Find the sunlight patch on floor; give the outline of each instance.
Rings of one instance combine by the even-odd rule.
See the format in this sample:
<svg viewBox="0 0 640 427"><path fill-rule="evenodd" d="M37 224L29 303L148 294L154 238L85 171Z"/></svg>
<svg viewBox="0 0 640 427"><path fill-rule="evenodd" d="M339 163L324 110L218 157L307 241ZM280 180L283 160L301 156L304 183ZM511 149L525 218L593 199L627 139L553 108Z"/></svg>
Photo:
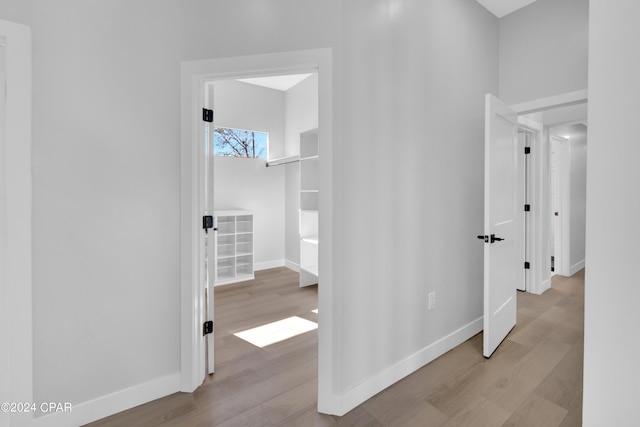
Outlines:
<svg viewBox="0 0 640 427"><path fill-rule="evenodd" d="M244 340L260 348L285 340L309 331L317 329L318 325L314 322L295 316L243 331L234 333L235 336Z"/></svg>

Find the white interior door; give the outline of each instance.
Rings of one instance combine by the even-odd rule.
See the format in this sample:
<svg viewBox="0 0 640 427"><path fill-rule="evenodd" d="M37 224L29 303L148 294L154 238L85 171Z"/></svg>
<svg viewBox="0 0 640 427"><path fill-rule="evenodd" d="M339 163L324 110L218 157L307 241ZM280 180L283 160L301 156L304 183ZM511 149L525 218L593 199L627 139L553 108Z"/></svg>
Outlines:
<svg viewBox="0 0 640 427"><path fill-rule="evenodd" d="M491 94L487 94L485 102L485 185L484 260L484 318L483 353L485 357L490 357L516 323L517 298L516 291L517 277L523 266L518 264L516 243L518 218L517 213L518 188L517 115L514 110Z"/></svg>
<svg viewBox="0 0 640 427"><path fill-rule="evenodd" d="M213 322L213 326L210 334L206 335L206 373L213 374L215 367L214 353L215 347L214 294L214 287L216 262L215 239L216 228L212 228L208 230L204 230L204 280L205 298L204 317L205 321ZM204 127L204 156L202 157L204 160L204 216L213 216L214 208L214 175L213 171L214 163L214 123L203 121ZM206 85L207 89L205 95L205 105L207 109L213 109L213 85Z"/></svg>

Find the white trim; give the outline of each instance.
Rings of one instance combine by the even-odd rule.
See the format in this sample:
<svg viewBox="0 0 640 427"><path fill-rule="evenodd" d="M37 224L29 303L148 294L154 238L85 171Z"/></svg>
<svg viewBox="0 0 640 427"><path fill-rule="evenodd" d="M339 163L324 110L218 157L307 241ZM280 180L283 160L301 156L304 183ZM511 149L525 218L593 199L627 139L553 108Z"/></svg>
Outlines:
<svg viewBox="0 0 640 427"><path fill-rule="evenodd" d="M254 265L254 271L258 271L285 266L285 261L284 259L280 259L278 260L274 260L256 263Z"/></svg>
<svg viewBox="0 0 640 427"><path fill-rule="evenodd" d="M586 103L588 100L588 90L586 89L576 91L548 97L513 105L511 107L520 115L533 113L555 108Z"/></svg>
<svg viewBox="0 0 640 427"><path fill-rule="evenodd" d="M129 409L142 404L168 395L177 392L180 386L180 374L176 373L122 390L73 406L69 412L57 412L34 419L33 425L37 427L64 427L74 425L83 425Z"/></svg>
<svg viewBox="0 0 640 427"><path fill-rule="evenodd" d="M528 259L531 266L526 284L526 291L535 294L540 294L546 290L544 283L550 276L548 237L549 227L549 220L545 213L549 208L548 173L548 144L543 143L545 138L543 125L530 118L518 116L518 126L532 132L530 141L531 151L529 165L528 185L530 190L529 201L531 208L528 224L530 238L526 240Z"/></svg>
<svg viewBox="0 0 640 427"><path fill-rule="evenodd" d="M4 167L6 175L6 224L7 228L6 247L6 282L8 306L6 316L9 325L8 346L9 380L8 389L10 402L33 402L33 329L32 306L32 191L31 146L32 71L31 54L31 29L27 26L0 20L0 35L6 38L6 80L7 88L6 111L5 144L6 163ZM12 426L30 425L32 414L10 414L8 424Z"/></svg>
<svg viewBox="0 0 640 427"><path fill-rule="evenodd" d="M483 327L483 317L480 317L437 341L429 345L400 361L341 395L331 395L332 404L337 410L331 414L341 416L347 412L408 375L414 372L465 341L482 331Z"/></svg>
<svg viewBox="0 0 640 427"><path fill-rule="evenodd" d="M576 263L570 267L569 275L572 276L578 272L582 269L585 268L585 261L584 259Z"/></svg>
<svg viewBox="0 0 640 427"><path fill-rule="evenodd" d="M201 384L204 370L204 361L200 351L203 345L200 328L205 301L198 283L200 283L200 262L202 249L199 240L194 238L200 230L199 217L202 188L202 184L199 179L202 167L199 163L197 150L200 144L192 141L193 128L197 126L197 117L193 112L198 111L198 103L202 109L203 102L198 98L193 99L192 94L198 93L197 78L184 70L183 63L181 83L181 117L181 391L192 392Z"/></svg>
<svg viewBox="0 0 640 427"><path fill-rule="evenodd" d="M319 264L322 283L319 287L318 304L322 313L321 322L318 332L318 407L330 412L334 412L334 404L325 402L330 399L334 376L333 369L333 271L331 261L335 259L333 239L333 115L332 49L309 50L192 61L183 61L181 67L181 252L181 390L191 392L200 385L204 376L204 365L202 359L202 342L200 328L202 306L204 298L199 286L200 258L200 246L194 237L199 233L199 169L196 132L206 82L219 80L299 73L313 71L318 72L319 110L319 126L322 142L323 158L320 164L320 197L319 206L322 211L319 227L322 244L319 251Z"/></svg>
<svg viewBox="0 0 640 427"><path fill-rule="evenodd" d="M285 258L285 267L291 270L299 273L300 271L300 267L298 263L295 263L289 260L286 260Z"/></svg>
<svg viewBox="0 0 640 427"><path fill-rule="evenodd" d="M220 287L230 285L247 281L254 280L256 276L252 275L247 275L249 276L245 276L238 278L234 278L222 281L215 282L214 284L214 288L216 287Z"/></svg>

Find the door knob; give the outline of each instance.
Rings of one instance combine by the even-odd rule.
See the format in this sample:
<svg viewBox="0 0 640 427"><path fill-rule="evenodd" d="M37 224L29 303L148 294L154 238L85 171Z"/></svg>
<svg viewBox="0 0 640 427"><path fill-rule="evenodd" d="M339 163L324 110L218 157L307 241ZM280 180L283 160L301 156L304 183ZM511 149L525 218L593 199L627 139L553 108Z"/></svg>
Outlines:
<svg viewBox="0 0 640 427"><path fill-rule="evenodd" d="M477 238L483 240L488 243L489 241L489 237L485 235L478 235Z"/></svg>
<svg viewBox="0 0 640 427"><path fill-rule="evenodd" d="M497 241L501 241L505 240L503 238L495 237L495 234L492 234L490 238L491 238L490 242L493 243Z"/></svg>

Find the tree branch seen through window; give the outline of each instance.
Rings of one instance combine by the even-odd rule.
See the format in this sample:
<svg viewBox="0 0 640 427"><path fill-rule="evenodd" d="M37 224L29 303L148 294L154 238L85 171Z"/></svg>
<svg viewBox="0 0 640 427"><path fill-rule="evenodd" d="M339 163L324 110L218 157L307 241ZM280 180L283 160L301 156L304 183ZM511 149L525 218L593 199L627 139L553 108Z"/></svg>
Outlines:
<svg viewBox="0 0 640 427"><path fill-rule="evenodd" d="M251 131L228 128L216 127L214 130L214 153L216 156L231 157L256 158L261 158L266 159L267 149L268 133L255 131Z"/></svg>

